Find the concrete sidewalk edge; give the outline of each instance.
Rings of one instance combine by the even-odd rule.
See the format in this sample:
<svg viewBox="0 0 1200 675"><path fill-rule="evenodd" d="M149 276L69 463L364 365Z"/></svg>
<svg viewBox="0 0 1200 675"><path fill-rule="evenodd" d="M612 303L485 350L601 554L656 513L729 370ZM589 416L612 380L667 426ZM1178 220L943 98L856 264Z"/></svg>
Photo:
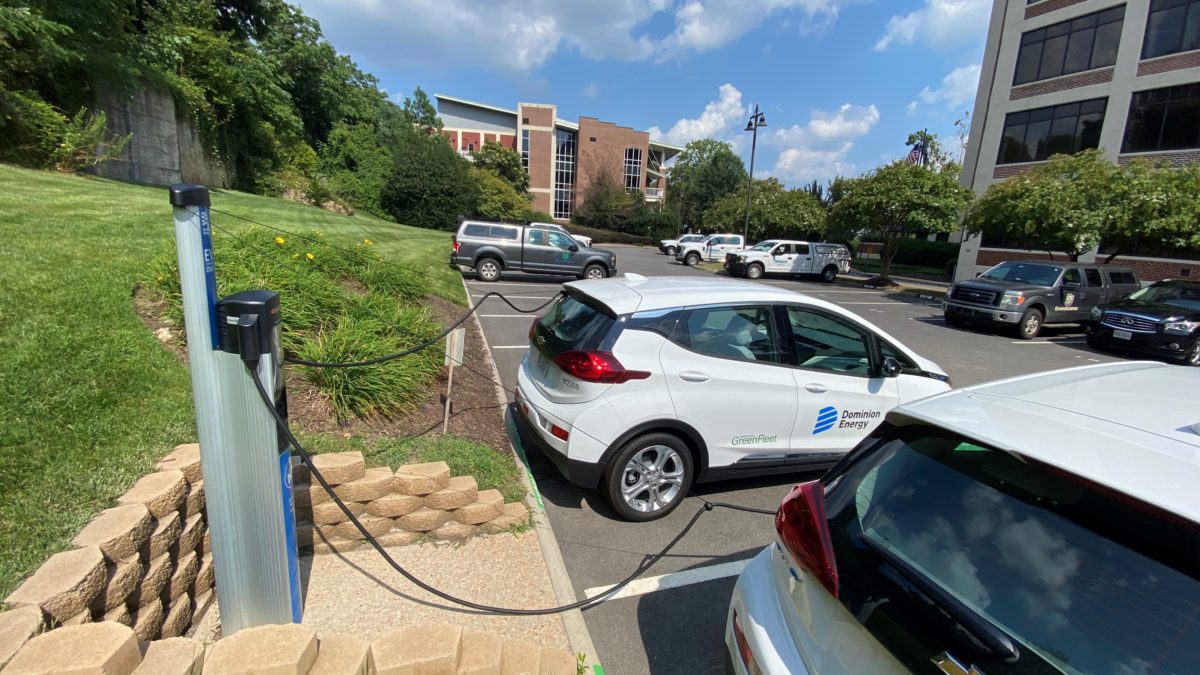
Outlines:
<svg viewBox="0 0 1200 675"><path fill-rule="evenodd" d="M529 482L526 491L526 503L534 517L532 521L557 601L561 606L578 601L555 535L539 495L535 494L532 475L521 454L512 444L510 433L509 438L514 460ZM596 673L603 673L598 656L582 613L578 608L560 614L573 654L583 654ZM487 338L477 314L473 313L471 318L482 339L484 349L488 356L488 365L493 375L502 424L508 427L507 415L508 401ZM471 301L469 288L464 277L462 282L469 306Z"/></svg>

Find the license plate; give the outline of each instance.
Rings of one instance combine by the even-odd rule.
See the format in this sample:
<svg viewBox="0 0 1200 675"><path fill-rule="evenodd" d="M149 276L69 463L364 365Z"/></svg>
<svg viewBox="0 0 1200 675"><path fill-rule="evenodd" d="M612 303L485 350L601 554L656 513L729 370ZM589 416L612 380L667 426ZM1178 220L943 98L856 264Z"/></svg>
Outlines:
<svg viewBox="0 0 1200 675"><path fill-rule="evenodd" d="M538 372L541 376L546 377L548 370L550 361L542 352L538 352L535 364Z"/></svg>
<svg viewBox="0 0 1200 675"><path fill-rule="evenodd" d="M1116 339L1126 340L1130 340L1132 336L1131 331L1119 330L1113 330L1113 337Z"/></svg>

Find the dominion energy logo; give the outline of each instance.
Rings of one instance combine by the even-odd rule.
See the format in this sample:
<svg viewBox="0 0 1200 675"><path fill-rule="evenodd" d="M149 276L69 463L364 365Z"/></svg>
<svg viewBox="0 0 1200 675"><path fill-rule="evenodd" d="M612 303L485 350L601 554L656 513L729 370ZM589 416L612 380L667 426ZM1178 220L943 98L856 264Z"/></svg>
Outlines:
<svg viewBox="0 0 1200 675"><path fill-rule="evenodd" d="M812 433L816 435L830 430L835 427L841 429L845 428L859 430L864 430L875 420L881 417L882 413L877 410L860 410L856 411L844 410L840 413L835 406L827 406L819 410Z"/></svg>

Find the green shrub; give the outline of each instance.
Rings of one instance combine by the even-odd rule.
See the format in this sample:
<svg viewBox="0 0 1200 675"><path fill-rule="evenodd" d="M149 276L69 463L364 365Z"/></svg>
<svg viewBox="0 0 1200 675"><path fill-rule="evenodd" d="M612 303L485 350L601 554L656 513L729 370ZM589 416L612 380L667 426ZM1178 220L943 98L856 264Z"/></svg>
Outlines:
<svg viewBox="0 0 1200 675"><path fill-rule="evenodd" d="M932 241L921 239L906 239L898 239L898 247L894 262L909 265L916 265L944 269L947 263L957 259L960 245L956 243Z"/></svg>
<svg viewBox="0 0 1200 675"><path fill-rule="evenodd" d="M121 136L110 135L107 131L107 116L103 111L89 116L87 108L81 108L67 123L63 129L61 137L50 157L50 161L57 170L65 172L72 172L95 166L119 156L132 138L132 134Z"/></svg>
<svg viewBox="0 0 1200 675"><path fill-rule="evenodd" d="M549 213L533 210L528 210L522 219L525 222L531 223L535 222L550 223L555 222L554 217Z"/></svg>
<svg viewBox="0 0 1200 675"><path fill-rule="evenodd" d="M393 167L381 191L380 206L397 222L419 227L451 231L456 228L458 216L476 213L480 202L479 188L468 172L470 163L458 155L443 137L424 135L414 130L397 135Z"/></svg>

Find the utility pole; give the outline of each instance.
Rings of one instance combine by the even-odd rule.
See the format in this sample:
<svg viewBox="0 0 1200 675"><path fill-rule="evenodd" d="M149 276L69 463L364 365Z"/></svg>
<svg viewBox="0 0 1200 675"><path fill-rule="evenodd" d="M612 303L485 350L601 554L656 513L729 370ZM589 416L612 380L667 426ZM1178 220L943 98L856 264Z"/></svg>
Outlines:
<svg viewBox="0 0 1200 675"><path fill-rule="evenodd" d="M754 163L756 150L757 130L761 127L766 127L765 115L760 110L757 103L744 131L752 131L752 149L747 194L746 209L743 233L743 245L749 244L748 231L750 218L754 169Z"/></svg>

